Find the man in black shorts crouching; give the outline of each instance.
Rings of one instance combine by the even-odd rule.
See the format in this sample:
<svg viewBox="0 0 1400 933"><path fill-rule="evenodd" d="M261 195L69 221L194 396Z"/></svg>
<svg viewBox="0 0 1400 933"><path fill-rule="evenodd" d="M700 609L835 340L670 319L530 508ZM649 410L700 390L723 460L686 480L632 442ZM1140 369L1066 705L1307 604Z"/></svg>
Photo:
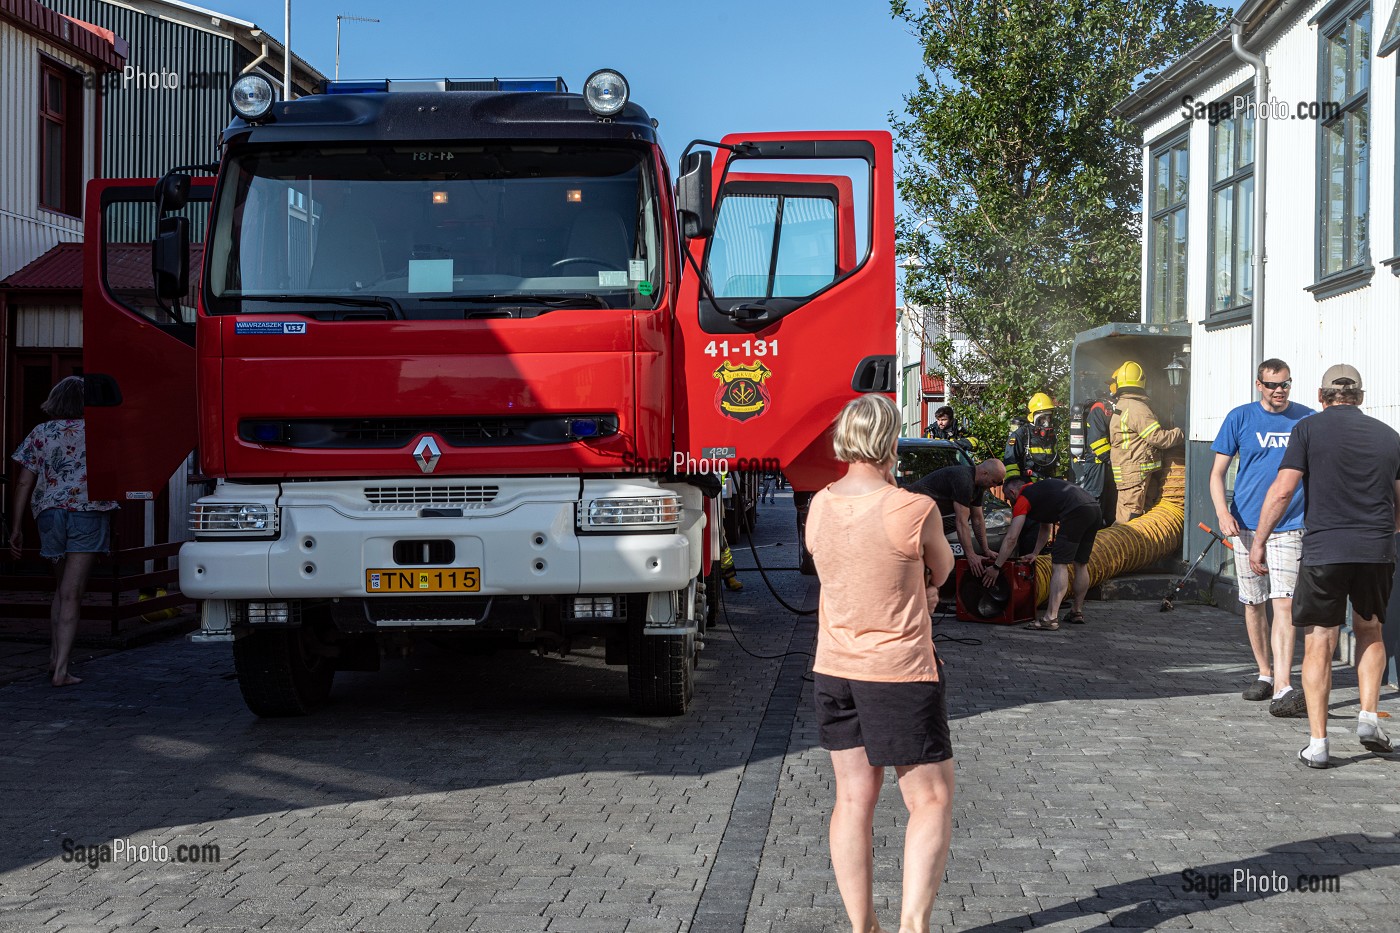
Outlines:
<svg viewBox="0 0 1400 933"><path fill-rule="evenodd" d="M1016 546L1022 528L1028 520L1041 523L1035 547L1022 560L1033 561L1045 547L1053 524L1060 524L1051 552L1052 572L1046 615L1025 626L1030 630L1053 631L1059 628L1058 613L1069 586L1069 565L1073 562L1075 574L1073 607L1066 621L1080 624L1084 623L1083 607L1089 588L1088 562L1097 532L1102 525L1102 515L1098 501L1080 486L1057 479L1044 479L1032 483L1019 476L1006 481L1002 488L1013 507L1013 518L1000 552L984 574L984 582L990 586Z"/></svg>
<svg viewBox="0 0 1400 933"><path fill-rule="evenodd" d="M1390 753L1393 745L1378 720L1379 687L1387 660L1381 627L1391 592L1396 554L1394 536L1400 529L1400 434L1386 424L1361 412L1364 393L1359 372L1348 364L1336 364L1325 372L1318 394L1323 411L1294 425L1277 477L1266 494L1250 555L1251 569L1258 574L1268 573L1266 544L1301 481L1305 489L1304 533L1299 573L1293 601L1293 624L1306 632L1302 676L1310 729L1310 742L1297 756L1312 769L1330 765L1327 733L1332 663L1350 599L1360 706L1357 731L1361 746L1375 753Z"/></svg>

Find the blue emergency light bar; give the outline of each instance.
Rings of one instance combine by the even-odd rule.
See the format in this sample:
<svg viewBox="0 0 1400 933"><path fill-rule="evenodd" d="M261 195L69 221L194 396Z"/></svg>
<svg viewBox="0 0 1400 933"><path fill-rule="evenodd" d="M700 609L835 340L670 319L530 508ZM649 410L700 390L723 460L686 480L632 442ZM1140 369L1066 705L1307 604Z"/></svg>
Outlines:
<svg viewBox="0 0 1400 933"><path fill-rule="evenodd" d="M463 91L492 92L567 93L568 89L563 77L546 78L425 79L395 79L326 81L324 94L352 94L398 92L440 92Z"/></svg>

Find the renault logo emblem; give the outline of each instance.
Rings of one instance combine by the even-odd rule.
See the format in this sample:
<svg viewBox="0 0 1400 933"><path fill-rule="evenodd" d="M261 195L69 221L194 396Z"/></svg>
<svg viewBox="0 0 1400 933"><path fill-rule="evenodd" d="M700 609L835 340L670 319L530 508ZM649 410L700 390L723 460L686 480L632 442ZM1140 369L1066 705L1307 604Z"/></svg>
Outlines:
<svg viewBox="0 0 1400 933"><path fill-rule="evenodd" d="M433 437L424 437L418 444L412 455L424 474L433 472L440 458L440 450Z"/></svg>

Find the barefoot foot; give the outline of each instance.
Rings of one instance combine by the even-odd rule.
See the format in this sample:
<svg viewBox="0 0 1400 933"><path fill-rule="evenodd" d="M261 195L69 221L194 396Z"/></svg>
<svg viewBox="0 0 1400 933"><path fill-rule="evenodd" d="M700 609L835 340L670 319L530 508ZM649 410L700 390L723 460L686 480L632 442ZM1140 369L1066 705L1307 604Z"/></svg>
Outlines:
<svg viewBox="0 0 1400 933"><path fill-rule="evenodd" d="M51 682L54 687L60 687L74 685L81 683L82 679L66 673L62 678L54 677Z"/></svg>

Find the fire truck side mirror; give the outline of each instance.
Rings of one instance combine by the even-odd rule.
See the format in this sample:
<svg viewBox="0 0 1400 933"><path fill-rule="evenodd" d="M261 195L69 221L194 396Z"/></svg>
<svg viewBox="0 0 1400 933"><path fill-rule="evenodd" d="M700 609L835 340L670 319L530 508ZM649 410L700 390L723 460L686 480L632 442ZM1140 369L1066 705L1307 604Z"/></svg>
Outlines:
<svg viewBox="0 0 1400 933"><path fill-rule="evenodd" d="M152 271L156 295L163 299L179 299L189 291L189 220L185 217L161 217L158 222L157 233L152 245Z"/></svg>
<svg viewBox="0 0 1400 933"><path fill-rule="evenodd" d="M679 216L682 235L688 239L708 237L713 232L714 218L712 191L712 159L710 151L702 150L689 154L685 157L676 187L677 211Z"/></svg>
<svg viewBox="0 0 1400 933"><path fill-rule="evenodd" d="M155 194L155 204L160 214L178 211L184 208L188 202L192 178L188 175L176 172L172 172L162 177L157 183Z"/></svg>

